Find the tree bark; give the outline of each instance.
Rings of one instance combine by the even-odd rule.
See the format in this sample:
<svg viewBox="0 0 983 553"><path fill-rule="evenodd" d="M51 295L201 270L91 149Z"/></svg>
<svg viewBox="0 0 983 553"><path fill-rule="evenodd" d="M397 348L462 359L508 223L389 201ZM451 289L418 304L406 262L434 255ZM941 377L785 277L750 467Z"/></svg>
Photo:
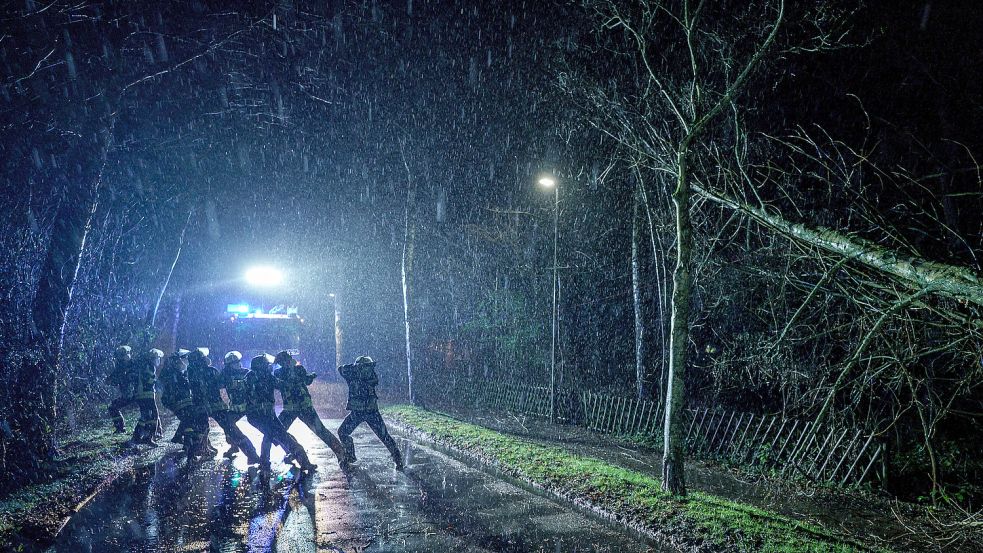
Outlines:
<svg viewBox="0 0 983 553"><path fill-rule="evenodd" d="M666 313L669 309L667 298L667 269L665 263L665 248L658 237L655 223L653 219L653 208L650 203L640 169L636 164L634 168L637 187L637 194L643 208L648 231L652 258L652 274L655 280L653 288L656 295L652 300L655 305L658 334L658 359L659 371L658 380L652 384L653 397L656 390L660 393L667 387L666 374L668 347L668 339L666 329ZM649 352L650 357L654 359L654 352Z"/></svg>
<svg viewBox="0 0 983 553"><path fill-rule="evenodd" d="M49 457L56 451L52 429L57 413L57 385L68 312L86 244L92 229L92 221L96 211L109 151L112 144L113 127L112 123L98 135L97 169L90 182L73 196L62 199L57 210L51 240L45 260L40 271L40 277L32 308L31 348L40 354L36 362L25 362L20 369L16 385L21 388L14 396L22 403L15 411L19 419L15 421L22 435L36 437L26 442L31 451L25 456L33 461Z"/></svg>
<svg viewBox="0 0 983 553"><path fill-rule="evenodd" d="M183 295L179 295L175 300L172 314L170 340L169 345L169 351L176 351L178 342L178 332L183 306Z"/></svg>
<svg viewBox="0 0 983 553"><path fill-rule="evenodd" d="M934 292L971 303L983 308L983 277L969 268L931 261L912 255L899 252L859 237L846 235L838 231L818 226L812 227L789 221L785 218L726 195L693 185L693 191L707 199L741 213L764 226L799 242L819 248L830 253L844 256L893 278L916 290L930 289Z"/></svg>
<svg viewBox="0 0 983 553"><path fill-rule="evenodd" d="M631 252L632 295L635 330L635 353L636 395L639 400L647 400L653 397L653 390L651 374L649 363L648 338L648 330L646 326L647 314L642 273L640 244L641 232L639 203L639 194L635 193L633 197Z"/></svg>
<svg viewBox="0 0 983 553"><path fill-rule="evenodd" d="M669 353L669 370L665 417L663 475L662 488L672 494L682 496L686 495L684 455L684 384L689 336L689 321L691 282L692 229L689 211L690 197L687 157L689 146L685 143L680 147L677 159L677 185L672 197L675 209L677 242L677 258L673 276L672 304Z"/></svg>
<svg viewBox="0 0 983 553"><path fill-rule="evenodd" d="M408 399L412 404L416 404L416 398L414 384L413 355L411 343L410 284L412 266L415 229L411 227L408 214L409 208L407 202L407 213L405 226L401 268L401 276L403 303L405 336L405 346L408 393Z"/></svg>
<svg viewBox="0 0 983 553"><path fill-rule="evenodd" d="M179 240L173 260L161 289L149 320L149 332L155 333L156 322L161 302L165 294L172 276L175 268L180 258L185 240L186 233L194 212L192 208L189 213L185 223L179 236Z"/></svg>
<svg viewBox="0 0 983 553"><path fill-rule="evenodd" d="M344 335L342 325L342 316L339 296L337 293L333 296L334 314L334 332L335 346L336 362L339 367L344 365L344 356L343 339Z"/></svg>
<svg viewBox="0 0 983 553"><path fill-rule="evenodd" d="M411 333L411 322L410 303L412 270L415 230L411 220L411 207L415 194L411 173L405 153L405 144L401 142L400 149L405 169L407 173L407 187L404 210L404 237L401 261L401 277L404 319L408 401L412 404L417 404L416 391L414 385L414 372Z"/></svg>

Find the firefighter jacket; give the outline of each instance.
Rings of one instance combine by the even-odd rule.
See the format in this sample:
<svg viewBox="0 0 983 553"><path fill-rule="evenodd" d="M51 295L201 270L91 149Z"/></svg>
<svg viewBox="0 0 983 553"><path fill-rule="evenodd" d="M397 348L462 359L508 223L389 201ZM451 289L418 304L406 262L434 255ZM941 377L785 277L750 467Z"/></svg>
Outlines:
<svg viewBox="0 0 983 553"><path fill-rule="evenodd" d="M134 361L134 375L135 379L134 394L134 399L153 399L155 394L156 374L156 370L153 361L150 357L144 356Z"/></svg>
<svg viewBox="0 0 983 553"><path fill-rule="evenodd" d="M227 366L221 372L222 384L228 394L230 402L229 409L233 412L239 414L245 413L248 400L248 392L246 384L246 376L248 371L244 368L240 367L234 369Z"/></svg>
<svg viewBox="0 0 983 553"><path fill-rule="evenodd" d="M292 367L280 367L274 372L283 401L283 407L285 411L297 411L312 408L312 402L308 387L313 381L316 375L312 373L308 373L302 365L296 364Z"/></svg>
<svg viewBox="0 0 983 553"><path fill-rule="evenodd" d="M117 386L123 397L131 397L133 393L134 382L133 373L135 362L134 360L123 361L119 360L114 360L113 367L106 379L106 382L113 386Z"/></svg>
<svg viewBox="0 0 983 553"><path fill-rule="evenodd" d="M245 387L247 391L247 396L246 409L247 413L268 414L273 414L275 401L274 392L278 385L277 381L272 372L265 370L253 371L255 370L249 370L246 375Z"/></svg>
<svg viewBox="0 0 983 553"><path fill-rule="evenodd" d="M173 412L177 413L178 411L192 406L192 399L188 377L186 373L179 370L177 364L169 361L161 371L159 377L159 381L162 387L161 402L164 406Z"/></svg>
<svg viewBox="0 0 983 553"><path fill-rule="evenodd" d="M339 372L348 384L349 391L346 409L351 411L374 410L378 409L377 398L375 388L380 381L374 369L375 363L364 363L362 364L350 364L338 368Z"/></svg>
<svg viewBox="0 0 983 553"><path fill-rule="evenodd" d="M190 364L188 370L188 377L191 387L191 393L195 406L204 413L212 414L228 410L229 406L221 395L222 381L221 375L216 368L197 361Z"/></svg>

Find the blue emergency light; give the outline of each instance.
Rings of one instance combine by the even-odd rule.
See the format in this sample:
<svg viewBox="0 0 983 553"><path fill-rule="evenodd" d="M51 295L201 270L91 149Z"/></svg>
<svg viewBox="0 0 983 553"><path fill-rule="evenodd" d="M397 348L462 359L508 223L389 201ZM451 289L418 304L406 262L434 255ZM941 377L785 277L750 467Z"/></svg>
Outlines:
<svg viewBox="0 0 983 553"><path fill-rule="evenodd" d="M247 304L227 304L227 312L229 313L244 314L248 314L250 306Z"/></svg>

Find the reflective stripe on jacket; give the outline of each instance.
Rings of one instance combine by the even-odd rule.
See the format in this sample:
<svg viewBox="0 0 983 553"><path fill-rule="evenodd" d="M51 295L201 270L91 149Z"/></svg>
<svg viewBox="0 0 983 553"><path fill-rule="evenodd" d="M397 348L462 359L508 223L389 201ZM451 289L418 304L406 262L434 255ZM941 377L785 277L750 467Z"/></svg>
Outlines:
<svg viewBox="0 0 983 553"><path fill-rule="evenodd" d="M339 367L339 372L348 384L349 389L348 402L345 408L350 411L358 411L378 409L377 398L375 388L379 381L378 376L375 371L374 364L352 364Z"/></svg>
<svg viewBox="0 0 983 553"><path fill-rule="evenodd" d="M201 410L207 413L215 413L223 411L229 408L221 395L222 380L216 368L199 363L195 363L188 368L188 376L191 386L192 397L195 405Z"/></svg>
<svg viewBox="0 0 983 553"><path fill-rule="evenodd" d="M246 370L242 369L232 370L228 368L224 368L222 372L223 385L227 392L230 402L229 409L233 412L241 414L246 412L246 408L248 399L248 390L246 380Z"/></svg>
<svg viewBox="0 0 983 553"><path fill-rule="evenodd" d="M135 362L135 380L134 399L153 399L155 394L156 370L152 360L144 358Z"/></svg>
<svg viewBox="0 0 983 553"><path fill-rule="evenodd" d="M246 388L247 392L246 413L264 413L268 414L273 412L275 401L274 392L277 386L276 381L272 373L264 371L254 371L250 370L246 375Z"/></svg>
<svg viewBox="0 0 983 553"><path fill-rule="evenodd" d="M161 372L160 376L160 380L163 390L162 389L161 401L163 405L173 412L177 412L192 406L192 399L190 389L190 385L186 374L178 370L174 365L169 363Z"/></svg>
<svg viewBox="0 0 983 553"><path fill-rule="evenodd" d="M316 375L307 372L303 365L297 364L290 368L282 367L276 370L274 374L277 380L283 401L284 410L300 410L312 407L312 401L307 387L312 383Z"/></svg>

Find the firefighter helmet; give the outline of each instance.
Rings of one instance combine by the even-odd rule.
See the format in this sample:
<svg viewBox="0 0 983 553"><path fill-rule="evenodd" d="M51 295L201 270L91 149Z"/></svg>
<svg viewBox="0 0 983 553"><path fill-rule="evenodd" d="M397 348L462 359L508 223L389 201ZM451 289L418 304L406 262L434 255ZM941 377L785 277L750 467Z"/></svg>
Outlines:
<svg viewBox="0 0 983 553"><path fill-rule="evenodd" d="M252 370L262 369L265 370L269 368L272 364L274 360L272 356L268 354L264 353L265 354L258 355L251 359L250 368Z"/></svg>

